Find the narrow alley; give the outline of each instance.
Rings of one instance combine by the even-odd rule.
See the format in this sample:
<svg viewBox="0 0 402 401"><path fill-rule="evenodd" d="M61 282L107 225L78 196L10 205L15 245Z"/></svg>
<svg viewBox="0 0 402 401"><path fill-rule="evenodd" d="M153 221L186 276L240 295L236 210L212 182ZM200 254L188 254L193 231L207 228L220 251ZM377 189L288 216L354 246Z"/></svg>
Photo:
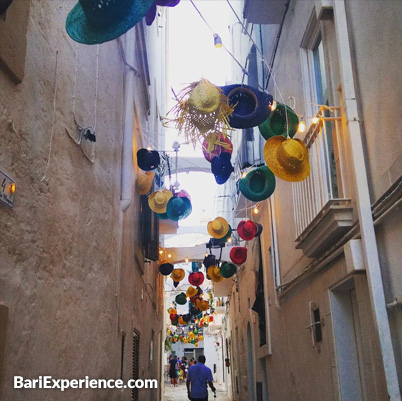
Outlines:
<svg viewBox="0 0 402 401"><path fill-rule="evenodd" d="M0 0L0 401L350 401L401 401L402 371L402 149L400 100L402 96L402 4L401 0Z"/></svg>

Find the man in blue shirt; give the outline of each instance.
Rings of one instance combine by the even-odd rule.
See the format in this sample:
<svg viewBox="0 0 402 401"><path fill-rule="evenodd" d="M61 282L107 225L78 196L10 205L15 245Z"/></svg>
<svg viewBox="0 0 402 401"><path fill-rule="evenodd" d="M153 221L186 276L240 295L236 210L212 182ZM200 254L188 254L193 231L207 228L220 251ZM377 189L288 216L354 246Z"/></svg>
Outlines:
<svg viewBox="0 0 402 401"><path fill-rule="evenodd" d="M213 392L217 391L213 385L213 378L211 370L205 366L206 359L204 355L200 355L198 358L198 363L190 367L187 376L187 381L186 383L188 392L188 396L189 400L194 401L208 401L208 394L207 383ZM191 386L191 392L190 389L190 384Z"/></svg>

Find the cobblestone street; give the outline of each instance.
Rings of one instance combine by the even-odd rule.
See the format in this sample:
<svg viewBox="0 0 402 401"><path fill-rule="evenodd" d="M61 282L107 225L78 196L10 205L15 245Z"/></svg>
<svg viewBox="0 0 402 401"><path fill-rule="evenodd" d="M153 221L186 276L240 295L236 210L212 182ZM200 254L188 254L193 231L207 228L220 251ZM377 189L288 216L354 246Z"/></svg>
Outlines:
<svg viewBox="0 0 402 401"><path fill-rule="evenodd" d="M170 387L170 383L165 383L165 392L164 396L163 401L188 401L186 387L185 383L181 384L177 387ZM209 401L230 401L230 399L227 395L227 392L220 385L214 384L217 389L217 397L214 399L213 394L209 389Z"/></svg>

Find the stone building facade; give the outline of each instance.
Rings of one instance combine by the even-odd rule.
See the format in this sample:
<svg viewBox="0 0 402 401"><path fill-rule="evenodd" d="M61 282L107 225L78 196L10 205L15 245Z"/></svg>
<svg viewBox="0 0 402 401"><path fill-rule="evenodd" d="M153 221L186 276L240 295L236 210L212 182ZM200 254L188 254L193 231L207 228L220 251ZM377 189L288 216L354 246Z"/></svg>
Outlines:
<svg viewBox="0 0 402 401"><path fill-rule="evenodd" d="M398 110L401 74L399 65L402 55L402 44L400 34L401 2L325 1L291 1L246 1L244 5L245 24L249 29L253 23L254 40L265 57L264 70L259 67L258 80L278 101L290 105L307 125L306 132L296 134L310 149L311 178L299 184L277 180L275 193L269 200L259 203L257 216L252 214L252 203L240 198L234 221L249 217L265 226L261 238L247 243L249 258L239 270L236 283L230 293L230 331L232 350L233 400L400 400L402 377L401 319L400 308L402 295L399 240L402 228L400 216L402 143L400 137L401 116ZM249 163L263 163L261 138L256 128L250 146L241 146L246 134L234 136L242 158L251 145L256 151ZM238 54L244 62L248 50ZM258 66L262 56L257 52ZM318 123L311 122L318 115Z"/></svg>
<svg viewBox="0 0 402 401"><path fill-rule="evenodd" d="M0 169L15 181L14 208L0 204L0 400L129 400L154 400L160 397L160 390L140 390L131 394L131 390L45 390L13 389L13 375L31 379L46 375L61 378L149 379L161 378L163 286L152 255L157 227L152 233L139 222L147 212L134 188L138 170L135 156L138 148L158 145L159 114L164 112L165 47L164 18L148 28L142 21L120 39L94 46L79 45L70 39L65 32L65 20L75 1L36 1L14 0L0 19Z"/></svg>

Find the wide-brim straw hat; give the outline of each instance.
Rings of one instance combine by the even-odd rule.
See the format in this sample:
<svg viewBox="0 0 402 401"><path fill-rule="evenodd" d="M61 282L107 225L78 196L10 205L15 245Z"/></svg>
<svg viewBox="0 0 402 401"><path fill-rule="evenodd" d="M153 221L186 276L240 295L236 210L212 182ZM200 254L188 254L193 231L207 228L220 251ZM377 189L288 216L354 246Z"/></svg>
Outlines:
<svg viewBox="0 0 402 401"><path fill-rule="evenodd" d="M267 141L264 147L263 154L265 160L268 167L277 177L286 181L295 182L301 181L307 178L310 173L310 167L308 149L302 141L298 139L285 138L281 136L274 136Z"/></svg>
<svg viewBox="0 0 402 401"><path fill-rule="evenodd" d="M179 282L184 279L185 275L185 271L183 269L179 268L174 268L170 276L174 282Z"/></svg>
<svg viewBox="0 0 402 401"><path fill-rule="evenodd" d="M154 192L149 196L148 200L148 204L150 208L150 209L156 213L162 214L167 212L167 207L169 200L173 197L173 193L171 191L167 190L162 190L164 191L158 191Z"/></svg>
<svg viewBox="0 0 402 401"><path fill-rule="evenodd" d="M183 292L179 294L175 297L175 302L180 305L183 305L187 303L187 298L185 293Z"/></svg>
<svg viewBox="0 0 402 401"><path fill-rule="evenodd" d="M183 219L187 217L191 214L192 208L191 201L186 197L181 197L173 196L169 201L167 205L166 212L169 219L176 221Z"/></svg>
<svg viewBox="0 0 402 401"><path fill-rule="evenodd" d="M225 278L229 278L233 276L233 275L237 273L237 268L234 264L226 262L223 262L220 268L220 272L221 276Z"/></svg>
<svg viewBox="0 0 402 401"><path fill-rule="evenodd" d="M163 275L167 276L171 274L174 268L173 264L169 263L162 263L159 267L159 272Z"/></svg>
<svg viewBox="0 0 402 401"><path fill-rule="evenodd" d="M252 240L255 236L257 232L257 227L256 223L250 220L244 220L238 223L237 232L240 238L247 241Z"/></svg>
<svg viewBox="0 0 402 401"><path fill-rule="evenodd" d="M272 137L277 135L281 135L293 137L297 131L299 123L298 117L292 109L286 105L279 103L277 103L276 109L270 113L269 117L261 124L259 125L259 129L262 136L267 140Z"/></svg>
<svg viewBox="0 0 402 401"><path fill-rule="evenodd" d="M160 156L158 152L154 150L150 150L143 148L137 151L137 163L138 167L145 171L150 171L155 169L159 166L160 162Z"/></svg>
<svg viewBox="0 0 402 401"><path fill-rule="evenodd" d="M191 298L198 294L198 292L197 288L191 286L187 289L186 293L187 297Z"/></svg>
<svg viewBox="0 0 402 401"><path fill-rule="evenodd" d="M239 265L243 264L246 261L247 257L247 248L245 247L233 247L230 252L230 258L234 264Z"/></svg>
<svg viewBox="0 0 402 401"><path fill-rule="evenodd" d="M215 265L216 265L216 259L215 255L211 254L209 254L204 258L203 263L206 269L207 267L207 270L210 266Z"/></svg>
<svg viewBox="0 0 402 401"><path fill-rule="evenodd" d="M193 272L189 274L188 279L189 283L194 286L200 286L204 281L204 275L203 273L199 271L200 272Z"/></svg>
<svg viewBox="0 0 402 401"><path fill-rule="evenodd" d="M229 119L229 123L232 128L239 128L243 129L250 128L257 126L264 122L268 117L270 113L269 105L273 102L273 98L270 94L266 93L247 85L235 84L221 87L223 92L229 99L229 105L235 108Z"/></svg>
<svg viewBox="0 0 402 401"><path fill-rule="evenodd" d="M227 221L222 217L217 217L212 221L208 222L207 226L207 230L211 237L219 239L225 237L229 230L229 225Z"/></svg>
<svg viewBox="0 0 402 401"><path fill-rule="evenodd" d="M246 198L252 201L260 201L264 200L268 198L272 195L274 191L276 186L276 182L274 174L270 171L268 167L264 166L255 169L250 172L243 178L239 179L239 189L242 194Z"/></svg>
<svg viewBox="0 0 402 401"><path fill-rule="evenodd" d="M155 0L121 0L117 1L87 0L80 0L74 7L69 14L66 20L66 29L68 34L74 41L85 44L91 45L98 44L113 40L124 34L138 23L147 13Z"/></svg>
<svg viewBox="0 0 402 401"><path fill-rule="evenodd" d="M208 301L204 300L200 302L199 309L202 311L208 311L206 310L210 309L210 305Z"/></svg>
<svg viewBox="0 0 402 401"><path fill-rule="evenodd" d="M148 171L144 173L143 172L139 172L136 182L136 187L138 194L142 195L146 195L151 189L155 173Z"/></svg>
<svg viewBox="0 0 402 401"><path fill-rule="evenodd" d="M214 174L217 184L221 185L225 183L229 178L234 169L232 165L230 159L232 154L224 152L219 155L214 157L211 162L211 172Z"/></svg>
<svg viewBox="0 0 402 401"><path fill-rule="evenodd" d="M189 97L188 102L189 107L197 110L202 113L211 113L216 111L220 108L221 98L221 90L217 87L206 80L201 80L192 90Z"/></svg>
<svg viewBox="0 0 402 401"><path fill-rule="evenodd" d="M233 145L229 138L224 136L222 133L217 132L215 133L210 133L207 139L204 139L202 146L202 151L205 158L210 163L214 157L219 155L224 152L232 154L233 150Z"/></svg>
<svg viewBox="0 0 402 401"><path fill-rule="evenodd" d="M207 273L211 281L216 282L220 282L224 279L223 278L220 273L220 269L216 266L215 265L211 265L208 269L208 271Z"/></svg>

